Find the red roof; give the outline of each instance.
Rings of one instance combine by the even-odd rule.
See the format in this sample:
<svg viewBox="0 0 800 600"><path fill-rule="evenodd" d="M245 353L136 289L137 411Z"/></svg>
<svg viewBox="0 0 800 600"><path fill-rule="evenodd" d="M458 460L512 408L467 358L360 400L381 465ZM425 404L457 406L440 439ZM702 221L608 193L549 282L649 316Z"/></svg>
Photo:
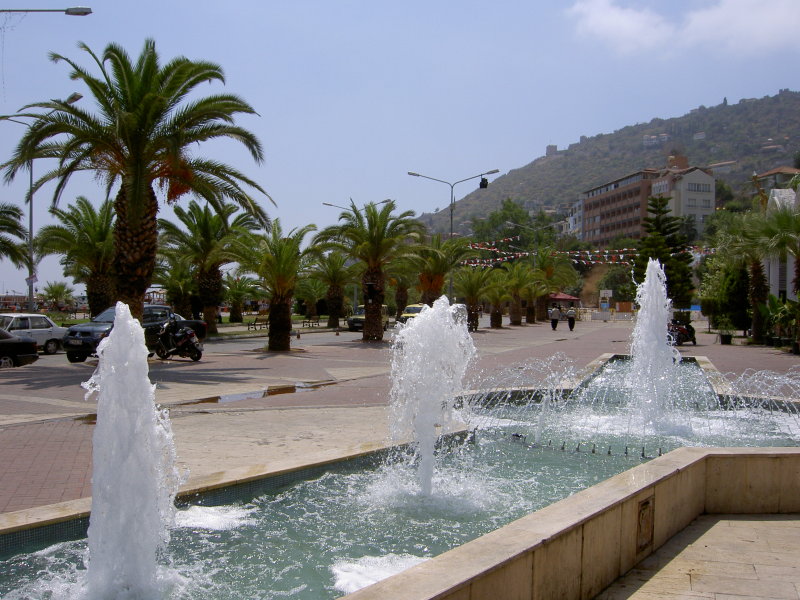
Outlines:
<svg viewBox="0 0 800 600"><path fill-rule="evenodd" d="M576 301L580 301L580 298L576 297L564 293L560 293L550 294L549 299L553 300Z"/></svg>

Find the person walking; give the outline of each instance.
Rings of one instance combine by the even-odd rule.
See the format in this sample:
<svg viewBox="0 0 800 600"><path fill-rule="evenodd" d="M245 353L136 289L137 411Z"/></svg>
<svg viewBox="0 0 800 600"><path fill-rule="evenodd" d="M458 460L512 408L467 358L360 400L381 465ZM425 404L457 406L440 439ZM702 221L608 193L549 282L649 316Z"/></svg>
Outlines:
<svg viewBox="0 0 800 600"><path fill-rule="evenodd" d="M574 329L576 317L576 311L574 307L574 303L570 303L570 305L566 313L569 329L571 331L575 330Z"/></svg>
<svg viewBox="0 0 800 600"><path fill-rule="evenodd" d="M550 318L552 330L556 331L559 321L561 317L561 312L557 304L553 302L553 305L550 311Z"/></svg>

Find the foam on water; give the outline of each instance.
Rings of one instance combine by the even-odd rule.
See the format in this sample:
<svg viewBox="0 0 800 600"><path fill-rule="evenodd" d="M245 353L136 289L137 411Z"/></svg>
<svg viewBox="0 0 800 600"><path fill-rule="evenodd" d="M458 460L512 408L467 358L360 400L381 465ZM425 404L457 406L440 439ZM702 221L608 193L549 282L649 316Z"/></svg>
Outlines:
<svg viewBox="0 0 800 600"><path fill-rule="evenodd" d="M335 578L334 586L337 591L348 594L384 579L425 561L425 558L409 555L388 554L383 556L365 556L354 561L337 561L331 568Z"/></svg>

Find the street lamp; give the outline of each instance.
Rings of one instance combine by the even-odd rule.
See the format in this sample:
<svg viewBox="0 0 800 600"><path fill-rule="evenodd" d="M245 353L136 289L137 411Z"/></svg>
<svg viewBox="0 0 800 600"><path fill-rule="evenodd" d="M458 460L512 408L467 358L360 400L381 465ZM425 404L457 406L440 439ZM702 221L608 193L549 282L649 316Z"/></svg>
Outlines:
<svg viewBox="0 0 800 600"><path fill-rule="evenodd" d="M499 173L499 169L494 169L489 171L460 180L451 183L443 180L424 175L414 172L408 172L408 175L427 179L443 183L449 186L451 191L450 198L450 237L452 240L454 233L454 211L455 205L454 188L456 184L481 177L479 188L485 190L488 186L488 180L483 176ZM451 275L449 285L449 296L452 302L453 296L453 281Z"/></svg>
<svg viewBox="0 0 800 600"><path fill-rule="evenodd" d="M92 13L92 9L88 7L71 7L64 9L0 9L0 13L28 13L51 12L63 13L70 16L86 16Z"/></svg>
<svg viewBox="0 0 800 600"><path fill-rule="evenodd" d="M29 182L28 201L29 205L28 260L28 277L25 279L28 286L28 308L29 312L34 312L34 285L37 280L34 268L33 227L33 205L34 191L33 168L33 158L28 160L29 178ZM73 104L83 98L80 93L74 92L67 99L63 101L66 104ZM3 117L2 119L24 125L29 128L31 125L12 118ZM44 117L51 114L55 109L45 113ZM23 11L4 11L0 10L0 12L25 12Z"/></svg>

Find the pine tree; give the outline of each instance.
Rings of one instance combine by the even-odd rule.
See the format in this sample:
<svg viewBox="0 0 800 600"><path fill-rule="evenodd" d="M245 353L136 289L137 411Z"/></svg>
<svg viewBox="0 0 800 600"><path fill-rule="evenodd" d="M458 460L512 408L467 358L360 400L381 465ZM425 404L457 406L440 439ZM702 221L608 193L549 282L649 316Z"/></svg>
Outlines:
<svg viewBox="0 0 800 600"><path fill-rule="evenodd" d="M635 263L634 273L637 281L643 281L649 257L656 259L662 264L667 280L667 293L675 308L689 308L693 288L691 273L692 256L687 250L687 244L684 236L680 234L681 224L680 219L671 215L668 205L669 198L649 197L648 202L648 212L650 216L643 219L645 234L639 246L639 254Z"/></svg>

